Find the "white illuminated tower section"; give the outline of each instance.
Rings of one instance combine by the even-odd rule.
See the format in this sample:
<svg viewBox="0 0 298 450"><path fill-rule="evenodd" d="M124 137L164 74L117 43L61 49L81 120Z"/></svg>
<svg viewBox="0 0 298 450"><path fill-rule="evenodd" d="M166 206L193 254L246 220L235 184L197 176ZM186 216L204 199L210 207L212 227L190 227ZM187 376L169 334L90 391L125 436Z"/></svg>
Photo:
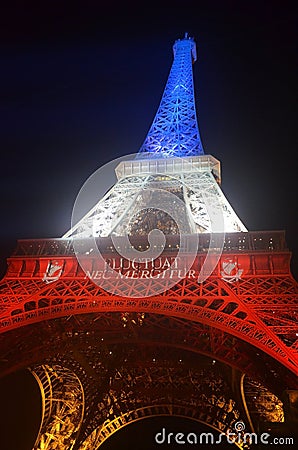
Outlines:
<svg viewBox="0 0 298 450"><path fill-rule="evenodd" d="M147 234L153 229L160 229L165 234L184 234L222 232L240 232L247 231L220 189L220 162L211 155L205 155L200 137L195 107L192 66L196 59L196 46L194 40L186 35L183 39L176 41L173 47L174 59L159 108L143 144L136 158L130 161L121 162L116 169L117 182L109 192L75 225L62 237L67 238L81 238ZM182 220L182 226L178 229L172 221L172 218L162 212L167 201L167 192L177 197L178 213ZM160 212L155 211L151 205L156 205Z"/></svg>

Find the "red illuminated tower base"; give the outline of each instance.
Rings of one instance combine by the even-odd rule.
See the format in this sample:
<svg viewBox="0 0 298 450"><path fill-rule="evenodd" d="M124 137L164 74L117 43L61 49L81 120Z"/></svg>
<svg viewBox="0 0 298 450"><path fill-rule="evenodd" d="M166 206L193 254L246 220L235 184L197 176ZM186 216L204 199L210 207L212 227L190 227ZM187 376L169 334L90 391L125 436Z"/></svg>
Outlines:
<svg viewBox="0 0 298 450"><path fill-rule="evenodd" d="M200 235L200 250L193 266L184 279L160 295L144 298L115 296L93 283L81 269L73 252L72 241L64 239L50 240L19 241L15 254L10 258L8 271L1 285L1 346L2 352L1 375L29 366L41 388L43 403L42 425L34 449L52 449L59 441L59 449L78 449L97 448L110 434L129 423L148 416L161 415L182 415L207 424L226 434L241 419L251 431L270 422L285 427L292 423L297 399L297 346L295 306L297 295L297 285L289 271L290 254L285 245L283 232L251 232L226 235L224 251L212 275L202 283L197 283L197 273L206 255L208 235ZM164 262L173 256L174 241L166 248L160 260ZM111 244L108 238L97 240L103 253ZM127 280L127 289L133 293L132 279L121 276L121 284ZM138 246L144 246L144 239L139 238ZM54 265L58 267L56 273L49 271ZM130 270L128 262L122 272ZM121 263L115 256L115 267ZM106 256L111 259L111 253L106 251ZM143 268L138 273L141 278Z"/></svg>

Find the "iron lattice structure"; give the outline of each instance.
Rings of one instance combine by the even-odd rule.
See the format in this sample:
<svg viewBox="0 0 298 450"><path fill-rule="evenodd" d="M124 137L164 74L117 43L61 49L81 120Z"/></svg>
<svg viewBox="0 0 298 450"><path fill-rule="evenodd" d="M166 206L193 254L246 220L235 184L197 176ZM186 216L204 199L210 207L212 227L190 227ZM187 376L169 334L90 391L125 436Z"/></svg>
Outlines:
<svg viewBox="0 0 298 450"><path fill-rule="evenodd" d="M160 108L137 159L123 162L116 169L118 182L90 212L60 239L21 240L8 262L8 270L0 285L0 314L1 376L25 367L30 368L40 387L42 398L42 419L34 450L95 450L113 433L128 424L150 416L182 416L204 423L223 435L235 430L236 422L243 421L248 431L265 422L281 423L294 412L297 398L298 345L297 332L297 284L290 272L290 254L282 231L248 232L221 191L219 162L202 151L194 109L192 71L195 48L193 40L187 37L174 45L175 58ZM159 256L140 259L128 257L136 253L145 255L149 247L148 232L158 228L166 237ZM199 273L220 239L222 248L208 277L199 281ZM178 227L167 206L170 199L179 220ZM105 260L104 267L92 252L95 245ZM176 264L183 236L184 253L178 268ZM238 448L250 447L241 434ZM118 244L128 252L125 257L118 253ZM214 211L222 216L219 225L212 215ZM154 295L150 289L153 283L160 289ZM194 240L197 244L195 256L192 251ZM147 285L140 288L140 280L146 280Z"/></svg>
<svg viewBox="0 0 298 450"><path fill-rule="evenodd" d="M213 157L208 155L194 157L172 158L162 161L157 159L148 161L141 160L121 162L116 169L118 181L96 205L76 224L62 237L69 238L82 238L131 235L142 235L147 234L153 229L159 229L165 234L182 234L222 232L238 232L247 230L220 189L220 163ZM179 227L169 216L175 211Z"/></svg>
<svg viewBox="0 0 298 450"><path fill-rule="evenodd" d="M174 55L174 60L159 108L144 142L139 151L139 157L144 158L162 158L188 156L196 156L204 154L197 121L194 95L192 65L197 60L196 47L194 40L186 35L184 39L176 41L173 47Z"/></svg>

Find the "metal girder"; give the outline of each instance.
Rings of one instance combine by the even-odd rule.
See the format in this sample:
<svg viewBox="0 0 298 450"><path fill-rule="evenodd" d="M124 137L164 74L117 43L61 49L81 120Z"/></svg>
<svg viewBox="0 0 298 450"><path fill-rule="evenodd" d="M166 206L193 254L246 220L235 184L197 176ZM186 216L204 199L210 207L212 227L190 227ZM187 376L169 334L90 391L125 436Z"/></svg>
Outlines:
<svg viewBox="0 0 298 450"><path fill-rule="evenodd" d="M39 385L42 399L42 418L40 428L33 450L72 450L81 427L84 415L84 408L85 404L83 387L77 375L68 369L57 365L43 365L33 369L32 373L36 379Z"/></svg>
<svg viewBox="0 0 298 450"><path fill-rule="evenodd" d="M271 423L276 422L282 423L285 419L284 414L284 406L279 397L274 394L260 382L245 375L243 377L243 394L246 407L254 428L256 428L259 421Z"/></svg>
<svg viewBox="0 0 298 450"><path fill-rule="evenodd" d="M207 171L203 173L193 173L184 175L184 182L186 189L186 194L194 222L196 223L198 227L197 232L210 232L214 226L211 222L210 212L208 210L208 205L212 205L215 210L221 211L223 218L223 231L228 232L234 232L247 231L247 230L240 220L223 194L212 173Z"/></svg>
<svg viewBox="0 0 298 450"><path fill-rule="evenodd" d="M93 236L107 236L113 232L114 228L118 225L119 221L123 218L134 202L136 197L147 182L148 176L143 177L131 177L120 180L83 218L64 235L65 239L75 235L77 238L82 238Z"/></svg>

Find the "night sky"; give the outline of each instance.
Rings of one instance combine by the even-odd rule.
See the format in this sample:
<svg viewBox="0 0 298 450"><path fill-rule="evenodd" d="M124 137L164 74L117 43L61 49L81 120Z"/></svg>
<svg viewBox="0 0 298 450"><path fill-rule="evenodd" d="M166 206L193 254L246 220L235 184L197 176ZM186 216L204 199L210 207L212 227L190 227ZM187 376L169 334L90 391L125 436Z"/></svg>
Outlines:
<svg viewBox="0 0 298 450"><path fill-rule="evenodd" d="M80 2L13 2L1 7L0 41L1 55L0 87L1 97L1 209L0 238L2 266L20 238L43 238L60 237L69 229L72 209L77 194L86 179L100 166L117 157L138 151L146 135L157 109L172 62L172 44L187 31L197 42L198 60L194 66L195 91L200 132L205 152L218 158L222 164L222 188L236 212L249 230L286 230L287 245L293 252L293 271L298 277L298 247L296 234L297 198L297 155L294 147L297 141L296 108L296 76L297 12L292 1L214 1L106 2L85 0ZM31 447L27 445L12 450L26 450Z"/></svg>

